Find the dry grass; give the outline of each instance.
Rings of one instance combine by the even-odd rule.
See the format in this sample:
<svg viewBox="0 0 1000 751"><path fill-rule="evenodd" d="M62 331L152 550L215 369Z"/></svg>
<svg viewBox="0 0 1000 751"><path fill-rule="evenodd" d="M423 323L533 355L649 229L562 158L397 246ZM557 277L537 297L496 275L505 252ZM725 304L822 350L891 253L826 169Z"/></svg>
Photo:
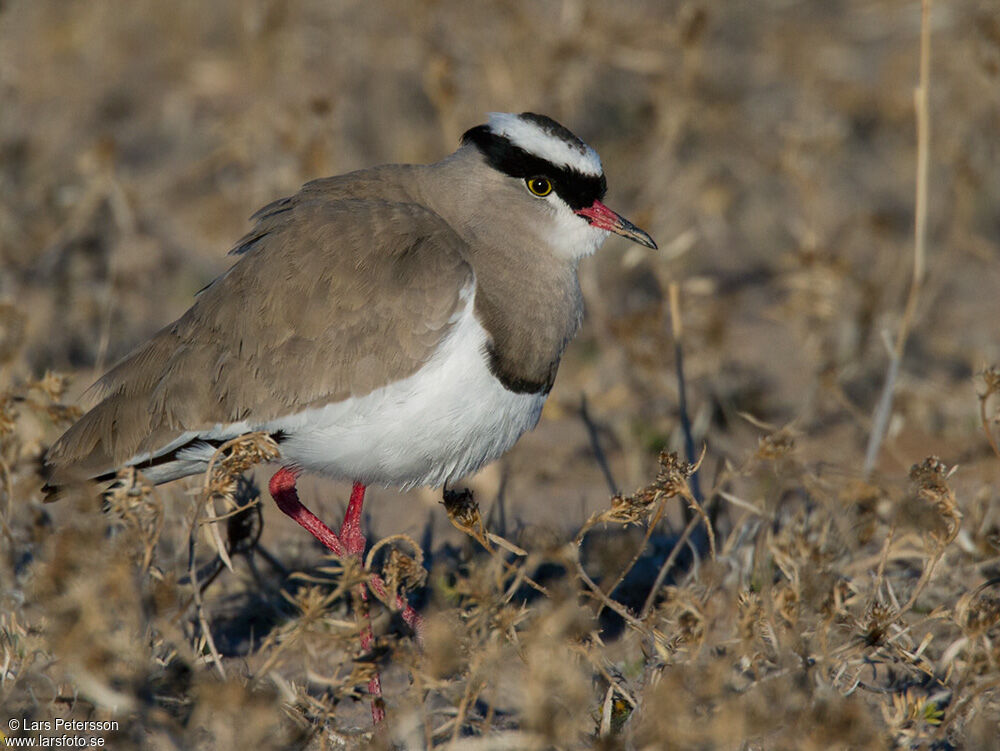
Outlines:
<svg viewBox="0 0 1000 751"><path fill-rule="evenodd" d="M1000 263L1000 171L996 170L1000 28L991 2L936 2L930 16L932 50L921 78L921 14L918 2L613 3L291 2L160 3L34 0L0 6L0 641L0 720L117 719L119 730L102 734L112 749L307 748L903 749L1000 748L1000 373ZM476 495L452 494L444 507L420 494L373 493L369 523L378 542L365 565L325 558L245 475L276 450L260 435L224 447L204 479L153 489L126 472L109 496L41 505L38 457L79 412L80 394L102 368L186 307L192 293L227 265L223 255L254 209L312 177L385 161L434 160L489 109L547 111L600 150L612 185L607 201L653 234L664 250L655 256L613 241L582 269L589 323L569 351L541 425L496 468L472 480ZM360 654L351 592L373 572L385 579L390 595L372 606L376 648ZM374 668L381 669L389 712L385 733L372 738L365 689ZM395 611L395 593L405 593L428 618L422 649ZM865 447L880 430L876 409L891 359L898 369L870 473ZM702 457L685 456L676 361L682 351L692 444ZM931 139L918 139L913 93L920 81ZM309 505L342 488L303 488ZM915 217L917 167L928 175ZM926 246L914 271L914 224ZM608 484L639 490L611 497Z"/></svg>

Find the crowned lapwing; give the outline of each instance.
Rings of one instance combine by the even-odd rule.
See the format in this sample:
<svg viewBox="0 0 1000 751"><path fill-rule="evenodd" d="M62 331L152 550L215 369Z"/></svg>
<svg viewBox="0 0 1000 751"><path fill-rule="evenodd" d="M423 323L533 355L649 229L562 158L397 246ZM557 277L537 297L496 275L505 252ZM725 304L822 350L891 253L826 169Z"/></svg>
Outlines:
<svg viewBox="0 0 1000 751"><path fill-rule="evenodd" d="M50 499L79 481L109 482L121 467L134 466L155 485L204 471L219 444L250 431L266 431L278 442L281 466L268 486L277 504L337 555L362 555L366 543L359 524L366 485L439 486L457 480L499 457L537 423L564 350L580 326L583 308L577 270L580 259L595 252L611 232L655 249L650 236L602 204L607 185L598 154L566 128L542 114L496 114L464 134L458 150L435 164L382 166L309 182L296 195L270 203L254 215L255 227L233 247L236 263L199 294L191 308L112 368L96 385L103 398L59 439L46 455ZM339 536L299 503L294 483L306 471L355 483Z"/></svg>

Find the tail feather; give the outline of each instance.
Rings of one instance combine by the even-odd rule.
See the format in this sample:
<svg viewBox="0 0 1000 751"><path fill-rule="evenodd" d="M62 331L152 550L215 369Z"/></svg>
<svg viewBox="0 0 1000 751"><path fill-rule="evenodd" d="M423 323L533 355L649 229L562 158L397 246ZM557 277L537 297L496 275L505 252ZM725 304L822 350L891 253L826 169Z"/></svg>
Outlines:
<svg viewBox="0 0 1000 751"><path fill-rule="evenodd" d="M135 464L137 458L145 460L172 448L172 442L185 433L183 429L167 425L163 415L151 407L151 396L163 376L163 364L171 350L173 334L168 326L116 365L89 390L104 397L64 433L45 454L43 472L47 502L59 499L70 486L96 482L101 483L113 478L120 467Z"/></svg>
<svg viewBox="0 0 1000 751"><path fill-rule="evenodd" d="M42 473L46 481L42 488L46 503L58 501L77 488L95 489L102 494L113 486L120 470L125 467L133 467L140 472L145 480L153 485L158 485L188 476L199 474L206 470L213 454L222 441L205 440L195 437L181 446L138 461L129 461L116 468L95 474L84 469L79 465L69 468L58 464L61 471L56 476L48 459L44 460Z"/></svg>

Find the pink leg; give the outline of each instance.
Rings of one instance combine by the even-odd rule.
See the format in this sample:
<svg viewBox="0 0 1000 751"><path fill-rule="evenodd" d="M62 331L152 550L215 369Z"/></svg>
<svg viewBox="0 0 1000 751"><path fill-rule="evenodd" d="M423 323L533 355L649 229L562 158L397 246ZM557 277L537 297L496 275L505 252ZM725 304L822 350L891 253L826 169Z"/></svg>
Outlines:
<svg viewBox="0 0 1000 751"><path fill-rule="evenodd" d="M348 554L361 561L367 541L361 530L361 520L366 486L356 482L353 486L349 502L341 528L339 539ZM368 607L368 592L365 583L360 583L357 588L357 594L359 598L359 608L357 612L361 646L365 652L373 648L374 639ZM379 724L384 720L385 711L380 679L380 675L377 670L369 683L369 693L372 698L371 710L374 724Z"/></svg>
<svg viewBox="0 0 1000 751"><path fill-rule="evenodd" d="M269 483L269 490L279 508L308 531L326 547L338 557L345 557L347 552L345 547L335 533L299 501L296 488L296 483L298 472L282 467L271 479Z"/></svg>
<svg viewBox="0 0 1000 751"><path fill-rule="evenodd" d="M366 540L361 530L362 509L366 490L366 486L359 483L354 483L348 507L343 521L339 538L346 548L347 552L360 558L366 545Z"/></svg>
<svg viewBox="0 0 1000 751"><path fill-rule="evenodd" d="M340 558L348 555L347 547L334 532L299 501L295 485L298 473L283 467L271 479L269 486L270 491L280 509L303 527L327 548ZM396 603L405 622L417 635L418 641L422 642L423 632L423 621L419 614L401 597L396 597ZM373 574L370 585L382 598L386 597L388 591L382 578ZM360 506L355 512L358 517L358 526L360 526ZM348 511L350 515L351 507L349 503Z"/></svg>
<svg viewBox="0 0 1000 751"><path fill-rule="evenodd" d="M303 527L338 557L354 556L360 559L364 551L366 540L361 531L361 520L364 497L366 488L358 482L354 485L339 537L299 501L295 485L299 473L294 470L282 467L270 480L269 489L279 508ZM374 642L367 607L367 589L363 583L358 588L364 614L358 613L362 649L369 650ZM403 619L415 632L418 642L422 642L423 628L422 618L401 596L397 596L396 604L402 612ZM385 715L379 673L369 682L369 691L372 697L372 715L374 724L381 723ZM373 575L370 582L373 589L382 597L386 597L387 589L381 577Z"/></svg>

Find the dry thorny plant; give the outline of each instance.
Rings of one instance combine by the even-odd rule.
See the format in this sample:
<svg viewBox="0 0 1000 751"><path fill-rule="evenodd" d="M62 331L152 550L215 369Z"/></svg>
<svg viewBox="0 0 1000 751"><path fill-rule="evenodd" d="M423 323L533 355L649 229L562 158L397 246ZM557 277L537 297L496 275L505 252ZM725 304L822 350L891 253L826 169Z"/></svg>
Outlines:
<svg viewBox="0 0 1000 751"><path fill-rule="evenodd" d="M590 517L572 539L523 547L489 530L471 493L447 493L444 510L480 547L437 559L428 586L421 548L404 535L376 542L364 563L335 559L283 576L277 588L251 564L260 547L259 500L239 478L255 464L278 457L270 438L255 433L219 447L185 524L171 524L163 502L135 471L125 471L103 497L106 515L87 513L83 521L44 540L45 521L13 523L15 483L30 462L29 421L48 421L57 430L73 416L59 404L65 382L50 375L0 397L4 535L13 542L33 534L36 560L9 574L0 624L0 699L4 705L112 716L130 715L149 732L179 733L221 695L284 714L287 722L249 724L237 732L256 745L393 743L411 748L472 743L478 736L516 748L587 747L598 741L608 748L950 748L964 739L990 738L998 716L1000 612L997 518L989 503L958 499L949 484L955 470L932 456L911 468L909 484L845 482L797 460L796 434L788 428L771 432L740 466L726 465L700 504L688 482L699 467L664 452L654 481ZM234 600L237 579L264 593L272 618L239 649L217 644L218 618ZM374 650L359 654L350 593L378 572L388 589ZM617 593L658 538L668 536L664 512L674 498L690 509L689 521L643 578L644 598L628 605ZM376 666L388 677L390 724L382 734L353 730L355 709ZM410 593L430 587L425 644L387 620L397 593ZM589 536L601 536L600 546L631 546L618 569L602 568L587 556ZM983 428L992 426L985 406L999 382L992 369L984 375ZM620 637L608 639L607 611L624 625ZM632 524L644 528L638 539L613 532ZM756 496L738 496L734 487L756 489ZM233 729L213 728L216 742Z"/></svg>

